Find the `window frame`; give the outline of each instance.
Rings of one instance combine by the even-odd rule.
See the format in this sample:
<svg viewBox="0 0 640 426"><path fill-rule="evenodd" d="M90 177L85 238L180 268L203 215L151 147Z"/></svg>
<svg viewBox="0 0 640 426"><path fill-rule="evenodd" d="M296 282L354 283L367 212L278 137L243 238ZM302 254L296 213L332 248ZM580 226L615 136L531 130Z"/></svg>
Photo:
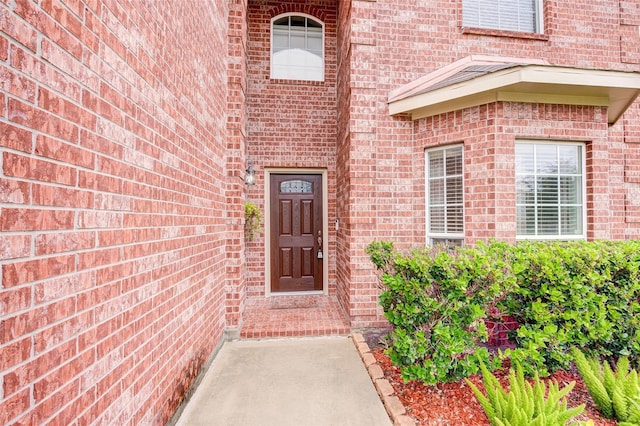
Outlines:
<svg viewBox="0 0 640 426"><path fill-rule="evenodd" d="M270 21L270 42L269 47L270 71L269 69L270 79L298 81L311 81L324 82L325 80L326 55L325 48L325 23L318 18L308 14L292 12L288 12L272 17ZM307 20L311 20L317 24L319 24L321 29L321 63L322 61L320 78L305 78L284 76L274 75L274 32L275 34L274 28L275 22L285 17L289 18L294 17L298 17L305 18L305 45L308 39L308 29ZM291 32L291 25L289 22L289 37ZM302 49L306 52L312 53L310 50ZM291 49L291 45L289 41L289 49Z"/></svg>
<svg viewBox="0 0 640 426"><path fill-rule="evenodd" d="M464 145L460 143L451 145L437 147L426 149L424 157L425 163L425 205L426 221L425 226L427 246L433 247L436 240L445 241L445 246L460 245L464 245L466 225L465 216L465 209L464 154ZM445 152L444 165L446 171L446 151L459 148L462 168L460 174L450 176L444 175L445 181L444 189L445 187L444 200L445 214L444 219L446 228L446 207L449 205L446 200L446 177L461 177L461 202L454 205L461 205L462 211L462 232L431 232L431 183L430 185L431 176L429 162L429 154L436 152ZM453 241L461 243L456 245Z"/></svg>
<svg viewBox="0 0 640 426"><path fill-rule="evenodd" d="M587 181L586 158L586 152L587 144L583 142L579 142L555 140L548 141L525 139L517 139L514 148L514 172L515 182L514 182L516 217L516 222L515 232L517 241L535 240L536 241L556 241L587 240ZM543 235L539 234L537 228L536 235L519 234L517 225L518 221L518 208L520 205L517 201L517 177L531 174L519 173L516 166L515 168L516 151L517 144L531 144L535 146L540 146L545 145L558 147L565 146L576 146L580 148L581 186L578 191L581 195L581 208L580 210L582 227L581 234L561 234L560 218L558 224L558 233L554 235L545 234ZM558 207L562 206L559 195L560 191L558 189ZM534 179L538 177L538 172L534 169ZM566 176L573 176L576 174L563 174ZM558 171L557 176L564 176ZM536 202L534 206L541 205ZM536 228L538 225L536 220Z"/></svg>
<svg viewBox="0 0 640 426"><path fill-rule="evenodd" d="M498 31L502 32L526 34L539 35L544 35L545 30L544 21L544 0L533 0L534 4L533 10L534 16L533 23L535 27L533 31L506 28L497 26L496 27L475 25L466 25L465 20L465 1L479 2L481 0L462 0L461 5L461 18L462 28L469 28L486 31ZM494 0L499 1L501 0ZM505 0L510 1L512 0Z"/></svg>

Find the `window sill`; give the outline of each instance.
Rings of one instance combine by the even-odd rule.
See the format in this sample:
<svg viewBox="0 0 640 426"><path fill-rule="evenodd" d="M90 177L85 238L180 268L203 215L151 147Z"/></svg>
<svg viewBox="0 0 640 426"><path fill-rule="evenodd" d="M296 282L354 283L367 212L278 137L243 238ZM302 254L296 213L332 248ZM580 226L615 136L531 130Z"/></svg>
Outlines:
<svg viewBox="0 0 640 426"><path fill-rule="evenodd" d="M490 36L499 37L503 37L525 39L544 41L549 41L549 36L545 34L505 30L483 28L467 27L461 27L462 34L469 34Z"/></svg>
<svg viewBox="0 0 640 426"><path fill-rule="evenodd" d="M550 241L585 241L587 240L586 236L582 235L571 236L567 235L563 236L547 235L541 235L537 236L531 235L516 235L516 241L535 241L539 242Z"/></svg>
<svg viewBox="0 0 640 426"><path fill-rule="evenodd" d="M313 86L325 86L326 82L325 80L305 80L293 79L273 78L269 78L269 82L272 84L298 85Z"/></svg>

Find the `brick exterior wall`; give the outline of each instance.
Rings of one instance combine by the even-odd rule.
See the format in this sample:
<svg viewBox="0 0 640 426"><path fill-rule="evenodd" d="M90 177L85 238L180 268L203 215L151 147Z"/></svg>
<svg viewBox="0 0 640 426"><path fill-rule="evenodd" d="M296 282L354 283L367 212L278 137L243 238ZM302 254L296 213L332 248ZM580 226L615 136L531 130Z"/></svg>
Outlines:
<svg viewBox="0 0 640 426"><path fill-rule="evenodd" d="M228 184L226 193L227 237L225 243L225 249L227 254L226 275L226 326L231 329L237 329L241 326L246 297L245 262L244 215L245 185L243 180L246 167L247 109L246 95L247 91L247 38L248 34L247 19L247 0L235 0L229 2L228 33L227 120L227 134L226 159Z"/></svg>
<svg viewBox="0 0 640 426"><path fill-rule="evenodd" d="M515 240L514 142L518 137L586 142L588 238L640 238L640 103L635 102L615 125L607 125L605 108L498 102L413 121L407 115L389 116L388 92L455 61L474 54L537 58L563 66L640 72L640 9L636 0L544 0L544 35L529 35L461 27L462 1L350 0L231 0L227 1L17 0L0 4L0 424L77 423L164 424L205 360L229 329L241 328L247 297L265 297L265 236L245 243L243 201L248 198L265 211L265 171L271 168L327 170L328 232L325 236L330 294L337 295L354 328L386 325L378 303L377 278L364 249L372 240L393 240L402 249L426 243L424 149L464 143L465 165L466 236L468 244L493 237ZM289 12L311 15L325 24L325 81L309 82L270 79L270 19ZM258 184L249 188L242 182L248 159L254 162Z"/></svg>
<svg viewBox="0 0 640 426"><path fill-rule="evenodd" d="M413 123L405 116L389 117L386 102L389 91L462 58L475 54L545 59L551 64L576 67L639 71L636 59L640 19L636 2L612 0L598 1L544 1L544 35L535 35L462 28L462 1L406 2L402 0L354 0L340 5L339 34L345 42L340 45L339 73L338 212L345 233L338 232L338 288L347 289L341 298L349 309L353 324L378 324L380 319L376 304L375 276L363 249L374 239L394 240L401 248L425 244L424 149L440 144L465 143L465 167L467 239L471 243L493 237L515 240L513 142L516 137L535 136L588 141L588 238L637 238L640 231L637 222L639 188L634 164L637 160L639 115L637 101L614 126L608 127L601 112L589 108L574 117L579 108L559 105L503 104L489 105L454 113L461 118L474 113L477 123L458 122L452 114L429 118ZM556 112L550 119L540 119L540 109Z"/></svg>
<svg viewBox="0 0 640 426"><path fill-rule="evenodd" d="M326 240L327 253L335 253L336 169L336 31L337 15L336 0L316 0L312 1L271 1L249 2L248 19L249 30L248 47L248 76L247 105L248 125L247 150L249 159L254 161L257 174L256 185L250 188L247 198L265 209L265 168L307 168L326 169L328 182L328 214L329 233ZM285 13L295 13L308 15L324 23L325 51L325 79L321 82L270 79L270 32L271 18ZM247 296L265 296L265 239L263 233L247 245ZM335 293L335 280L336 258L331 255L328 260L329 274L329 293Z"/></svg>
<svg viewBox="0 0 640 426"><path fill-rule="evenodd" d="M241 138L227 139L227 91L238 89L227 80L227 30L228 2L78 1L69 2L20 0L0 4L0 265L0 424L164 424L222 335L225 325L225 286L241 286L242 226L242 182L236 177L245 164ZM225 268L228 258L240 258L232 268ZM228 158L230 148L239 151Z"/></svg>
<svg viewBox="0 0 640 426"><path fill-rule="evenodd" d="M624 194L622 180L623 142L609 143L606 112L603 108L541 104L525 104L505 102L498 102L447 114L443 114L417 121L415 131L417 166L423 164L424 149L461 142L464 148L465 242L471 244L493 238L514 242L516 236L515 149L516 138L561 141L591 141L586 146L586 166L585 177L587 188L587 238L592 239L624 239ZM422 194L420 207L424 210L425 199Z"/></svg>

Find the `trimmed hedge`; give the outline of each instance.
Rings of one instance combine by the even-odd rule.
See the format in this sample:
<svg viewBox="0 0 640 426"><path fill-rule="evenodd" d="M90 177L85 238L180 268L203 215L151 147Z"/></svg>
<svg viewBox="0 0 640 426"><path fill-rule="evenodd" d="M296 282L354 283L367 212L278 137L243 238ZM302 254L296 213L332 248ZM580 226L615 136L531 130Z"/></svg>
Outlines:
<svg viewBox="0 0 640 426"><path fill-rule="evenodd" d="M569 348L577 345L591 355L640 357L640 240L611 242L522 242L515 245L500 242L453 249L419 249L407 254L397 253L390 242L374 242L366 250L381 274L382 292L380 302L393 329L388 352L393 362L400 366L405 379L417 379L427 383L453 381L479 371L481 361L490 368L500 365L483 346L488 335L483 321L497 312L515 318L521 326L511 335L516 348L506 350L502 357L509 357L523 367L527 373L544 375L567 366L571 359Z"/></svg>
<svg viewBox="0 0 640 426"><path fill-rule="evenodd" d="M479 245L474 248L461 248L452 252L441 249L427 250L417 250L405 256L394 251L392 242L374 242L367 248L367 252L378 269L383 272L381 278L385 290L380 294L380 302L387 318L393 327L388 353L393 363L400 366L404 380L416 379L429 384L456 380L478 372L482 363L491 368L497 367L498 360L493 360L486 348L478 347L479 343L487 340L487 332L483 319L486 315L486 308L498 302L505 289L515 285L515 278L512 273L507 254L509 247L505 244Z"/></svg>
<svg viewBox="0 0 640 426"><path fill-rule="evenodd" d="M543 374L562 368L566 368L571 360L569 349L572 345L579 347L589 355L611 357L629 356L635 360L640 354L640 241L626 241L567 242L561 243L520 243L515 247L517 284L503 305L504 309L519 322L520 326L515 337L516 349L507 355Z"/></svg>

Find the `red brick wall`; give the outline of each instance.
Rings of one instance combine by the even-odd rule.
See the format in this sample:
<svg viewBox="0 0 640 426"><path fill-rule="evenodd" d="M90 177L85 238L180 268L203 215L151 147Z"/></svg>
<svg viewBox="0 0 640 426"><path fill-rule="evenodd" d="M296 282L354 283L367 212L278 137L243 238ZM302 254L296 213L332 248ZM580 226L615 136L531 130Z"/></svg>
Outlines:
<svg viewBox="0 0 640 426"><path fill-rule="evenodd" d="M410 122L406 121L404 126L392 123L386 111L387 90L391 77L381 64L397 59L379 55L377 38L386 30L378 16L378 9L382 4L377 2L355 1L340 4L339 45L338 104L338 156L337 215L340 221L337 256L338 261L337 282L338 293L350 316L352 327L384 326L386 322L377 304L378 294L376 279L372 274L372 266L364 250L371 241L382 237L409 244L414 240L413 182L411 176L412 143Z"/></svg>
<svg viewBox="0 0 640 426"><path fill-rule="evenodd" d="M519 138L531 138L542 140L588 141L585 147L586 155L587 215L589 219L587 233L588 239L624 238L624 229L619 226L624 223L624 190L621 164L623 143L619 141L614 144L608 141L608 126L603 108L555 105L507 103L499 102L432 117L416 121L415 133L416 147L416 168L424 164L424 149L456 143L462 143L464 148L465 240L469 244L494 238L514 242L516 237L515 154L515 141ZM420 198L423 218L425 200L422 194Z"/></svg>
<svg viewBox="0 0 640 426"><path fill-rule="evenodd" d="M459 142L465 138L460 127L447 132L428 127L440 120L450 120L445 116L422 121L420 135L413 135L413 125L406 116L389 117L386 102L389 91L462 58L474 54L542 58L554 65L638 71L636 39L640 22L635 1L545 0L545 32L543 36L513 37L512 33L466 30L461 28L462 1L439 0L426 2L407 2L403 0L354 0L340 5L339 30L350 43L340 47L340 53L347 63L339 67L339 125L347 124L348 128L339 130L338 163L338 213L346 231L338 233L338 288L344 288L353 323L376 324L380 319L376 304L375 274L363 248L374 239L394 240L401 248L425 244L424 183L424 149L432 144ZM629 215L637 210L635 199L640 189L637 183L623 181L625 161L628 165L636 155L637 147L623 141L638 140L638 105L637 101L623 119L610 128L597 119L564 120L560 123L524 118L521 124L509 119L513 134L485 131L486 138L481 143L496 151L474 167L488 167L495 158L509 159L509 146L516 137L547 131L562 139L580 134L590 145L590 192L589 213L593 218L588 232L590 238L628 238L638 235L639 225L623 215L625 206ZM512 171L503 169L509 164L491 164L490 176L474 181L475 172L466 167L472 185L485 186L477 197L469 199L470 241L496 236L513 239ZM497 186L506 192L486 203L486 189ZM496 122L481 121L479 132L483 126L497 126ZM529 105L524 109L539 108Z"/></svg>
<svg viewBox="0 0 640 426"><path fill-rule="evenodd" d="M352 200L349 198L351 181L350 168L350 116L351 92L350 88L351 44L351 2L339 2L338 19L337 72L337 129L336 152L336 215L340 225L336 235L336 282L337 296L342 306L350 307L350 292L351 272L350 252L352 248L350 235L352 228L349 212Z"/></svg>
<svg viewBox="0 0 640 426"><path fill-rule="evenodd" d="M634 64L640 64L640 3L633 0L620 0L620 37L621 61Z"/></svg>
<svg viewBox="0 0 640 426"><path fill-rule="evenodd" d="M249 30L248 45L248 78L247 101L248 126L247 135L248 157L254 161L257 174L256 185L250 188L248 199L257 203L264 212L264 170L269 167L288 168L319 168L327 170L328 179L329 229L327 244L329 256L329 291L334 294L336 259L330 254L335 252L336 167L336 46L337 0L315 0L311 1L250 1L248 13ZM270 23L272 17L291 12L311 15L325 24L325 78L323 82L316 82L270 79ZM247 245L248 274L247 296L260 296L265 294L264 233Z"/></svg>
<svg viewBox="0 0 640 426"><path fill-rule="evenodd" d="M234 0L229 2L228 72L227 83L228 96L227 101L227 176L229 180L226 193L226 202L228 219L225 246L227 255L226 278L226 308L227 327L236 329L241 326L246 296L246 290L244 222L244 204L246 189L243 179L246 167L246 135L247 116L246 107L247 73L247 0Z"/></svg>
<svg viewBox="0 0 640 426"><path fill-rule="evenodd" d="M227 50L227 2L180 1L174 2L95 0L64 2L19 0L0 4L0 267L0 424L44 424L163 424L222 335L225 324L226 241L240 238L241 217L226 217L227 201L237 203L239 190L226 166L227 132L227 59L219 53ZM228 224L235 226L236 237L228 235Z"/></svg>

